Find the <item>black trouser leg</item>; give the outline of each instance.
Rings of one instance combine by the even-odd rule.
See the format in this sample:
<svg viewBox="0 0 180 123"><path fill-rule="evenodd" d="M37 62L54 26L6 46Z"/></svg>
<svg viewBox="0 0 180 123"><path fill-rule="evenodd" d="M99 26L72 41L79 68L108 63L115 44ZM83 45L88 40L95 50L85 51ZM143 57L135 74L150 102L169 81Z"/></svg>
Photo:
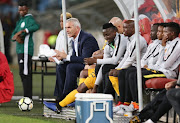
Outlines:
<svg viewBox="0 0 180 123"><path fill-rule="evenodd" d="M32 74L31 67L32 63L31 65L32 60L32 56L28 55L27 60L27 64L25 63L24 54L18 54L18 59L19 69L19 73L22 81L24 93L24 97L27 97L32 98ZM24 73L26 67L27 65L27 74Z"/></svg>
<svg viewBox="0 0 180 123"><path fill-rule="evenodd" d="M58 102L62 100L63 100L64 96L63 98L63 91L65 83L66 73L66 68L69 63L70 62L65 62L64 64L60 64L56 66L56 82L55 86L54 95L55 96L58 98L56 99L57 101Z"/></svg>
<svg viewBox="0 0 180 123"><path fill-rule="evenodd" d="M162 102L161 103L158 107L154 114L149 118L154 122L157 122L163 115L169 111L172 107L169 101L168 100L166 94L163 98Z"/></svg>
<svg viewBox="0 0 180 123"><path fill-rule="evenodd" d="M132 83L128 82L132 80L130 78L132 74L133 76L136 71L136 67L132 66L128 68L127 69L125 75L125 102L129 102L129 104L132 100L132 96L130 87L129 83L130 84Z"/></svg>
<svg viewBox="0 0 180 123"><path fill-rule="evenodd" d="M125 76L127 69L122 69L121 71L120 69L118 76L119 88L120 96L120 100L121 102L125 102L126 90L125 86L126 88L125 82L126 84L125 80L126 80Z"/></svg>
<svg viewBox="0 0 180 123"><path fill-rule="evenodd" d="M137 72L134 72L134 74L129 75L129 80L130 78L129 83L132 97L134 102L138 102L138 93L137 78ZM158 71L155 73L151 70L142 69L142 88L144 88L145 82L147 80L152 78L156 78L152 75L157 74L161 74L163 73ZM151 75L147 78L145 78L145 74L146 76L149 75Z"/></svg>
<svg viewBox="0 0 180 123"><path fill-rule="evenodd" d="M168 91L167 92L167 97L169 101L178 115L180 116L180 88L175 88L177 89L172 89Z"/></svg>
<svg viewBox="0 0 180 123"><path fill-rule="evenodd" d="M141 120L145 120L150 119L155 122L157 122L164 114L168 112L171 108L172 107L167 99L166 95L166 91L165 89L163 90L158 94L155 97L151 102L147 104L145 108L140 112L139 116Z"/></svg>
<svg viewBox="0 0 180 123"><path fill-rule="evenodd" d="M103 81L102 79L103 83L102 81L103 85L104 89L103 87L104 90L102 91L106 94L112 94L114 98L115 96L115 92L111 82L110 83L109 76L109 72L110 70L115 68L117 65L105 64L102 69Z"/></svg>

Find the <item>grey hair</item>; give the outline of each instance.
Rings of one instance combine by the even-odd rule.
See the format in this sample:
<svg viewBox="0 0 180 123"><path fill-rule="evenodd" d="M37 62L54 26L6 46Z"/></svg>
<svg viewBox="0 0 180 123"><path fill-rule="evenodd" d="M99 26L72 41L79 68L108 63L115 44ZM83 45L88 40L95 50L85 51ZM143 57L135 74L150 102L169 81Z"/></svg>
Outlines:
<svg viewBox="0 0 180 123"><path fill-rule="evenodd" d="M78 19L76 18L70 18L66 20L66 24L68 22L73 22L74 26L77 26L81 28L81 25Z"/></svg>

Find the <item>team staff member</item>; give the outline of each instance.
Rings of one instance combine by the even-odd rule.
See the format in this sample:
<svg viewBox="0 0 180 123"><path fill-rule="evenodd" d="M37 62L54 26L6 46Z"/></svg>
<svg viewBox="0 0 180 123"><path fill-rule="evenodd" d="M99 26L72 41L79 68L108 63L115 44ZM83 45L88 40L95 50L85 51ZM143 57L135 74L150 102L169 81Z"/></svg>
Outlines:
<svg viewBox="0 0 180 123"><path fill-rule="evenodd" d="M81 26L79 20L75 18L71 18L66 21L66 28L68 36L73 38L72 47L73 45L73 51L72 55L68 55L64 52L62 52L58 51L56 56L59 60L63 60L61 59L68 61L63 64L61 64L58 66L56 83L58 83L60 88L55 87L55 94L58 96L59 100L60 101L64 99L67 94L76 88L77 88L77 78L79 75L81 70L84 69L84 58L90 57L94 51L98 50L99 48L96 40L92 35L85 32L81 30Z"/></svg>
<svg viewBox="0 0 180 123"><path fill-rule="evenodd" d="M135 46L136 48L135 41L136 43L135 36L134 21L132 20L127 20L123 25L124 35L128 37L129 40L127 44L126 52L123 59L122 60L116 68L117 69L112 69L110 72L105 75L105 83L109 83L113 82L111 83L116 83L116 85L118 85L118 81L117 74L119 72L126 71L126 68L131 67L131 66L136 64L136 59ZM143 56L146 51L147 47L147 43L145 39L141 36L140 37L140 49L141 57ZM107 91L109 90L112 90L112 87L108 86L105 87ZM116 76L114 77L113 78L113 74L115 74L116 72ZM95 85L94 88L97 88L97 85ZM122 97L122 94L120 94L121 96L119 97ZM107 76L111 75L110 76L110 77ZM110 78L111 80L111 81L109 80ZM123 69L121 70L118 69ZM108 85L110 84L106 84ZM107 93L109 92L107 92L105 92Z"/></svg>
<svg viewBox="0 0 180 123"><path fill-rule="evenodd" d="M149 65L148 68L150 69L143 70L142 73L142 84L144 85L146 80L153 78L160 77L173 78L171 79L177 78L178 72L178 67L180 63L180 49L179 51L180 45L180 38L178 37L180 29L179 24L172 22L168 23L167 23L163 29L163 36L162 43L162 47L160 51L160 55L155 65ZM136 75L138 74L135 74L130 77L129 86L129 88L131 92L132 101L134 102L138 102L137 82ZM133 108L132 109L133 111Z"/></svg>
<svg viewBox="0 0 180 123"><path fill-rule="evenodd" d="M176 70L179 64L180 50L179 51L180 44L179 37L178 37L180 30L179 24L172 22L169 23L168 22L164 29L163 27L163 32L162 47L160 57L155 65L149 66L148 67L148 68L159 71L163 72L167 78L177 78L177 72Z"/></svg>
<svg viewBox="0 0 180 123"><path fill-rule="evenodd" d="M149 64L155 64L157 60L159 55L159 51L161 47L161 43L163 30L163 26L161 26L165 24L154 24L151 28L151 38L153 41L148 47L146 52L141 60L141 64L142 68L147 68ZM136 67L131 67L127 69L125 76L121 76L121 75L118 76L119 88L120 93L124 94L126 96L122 98L120 96L120 104L125 103L123 104L129 105L132 100L131 95L131 91L129 89L129 82L128 82L130 78L134 73L135 75L137 70ZM122 105L120 105L113 108L113 112L116 112L118 114L122 113L122 111L118 111L121 109ZM124 84L125 86L125 88L122 87L121 84ZM143 72L144 69L142 69Z"/></svg>
<svg viewBox="0 0 180 123"><path fill-rule="evenodd" d="M150 34L152 42L148 47L146 52L142 58L141 61L141 66L142 68L146 68L149 66L147 65L155 64L157 60L159 55L159 51L161 47L162 42L162 38L163 28L164 23L155 23L151 28L151 32Z"/></svg>
<svg viewBox="0 0 180 123"><path fill-rule="evenodd" d="M103 59L89 58L85 58L85 60L84 60L86 64L92 64L96 63L97 65L101 65L101 66L98 72L95 84L100 85L102 81L103 77L102 70L103 67L108 67L106 71L110 71L108 70L115 68L120 60L123 58L126 48L127 43L128 41L127 37L126 37L122 34L120 34L116 32L116 36L114 38L113 35L114 35L111 28L109 27L117 28L111 23L106 23L108 24L104 24L103 29L103 34L105 38L108 42L108 45L105 46L104 51L104 55ZM108 30L109 31L104 31L104 29ZM110 32L111 30L111 34Z"/></svg>
<svg viewBox="0 0 180 123"><path fill-rule="evenodd" d="M90 65L90 67L91 69L84 69L82 72L81 70L79 83L81 83L85 81L86 77L88 77L89 74L91 74L91 72L95 72L96 76L97 76L99 69L101 65L100 63L99 65L97 64L98 65L92 64L94 65ZM122 20L118 17L114 17L108 22L111 23L118 29L118 33L121 34L123 33L123 25ZM104 45L102 49L97 51L93 53L92 57L96 59L103 59L104 49L107 44L108 44L107 40L105 40ZM108 69L112 68L110 67L114 68L115 66L107 67L110 65L105 65L107 69L106 71L108 71ZM100 92L103 92L103 88L100 88L99 87L98 92L102 93ZM95 67L93 70L92 67L92 66L96 66ZM89 92L92 90L91 88ZM85 65L88 66L89 66L89 65ZM96 71L95 69L96 67Z"/></svg>
<svg viewBox="0 0 180 123"><path fill-rule="evenodd" d="M18 55L18 62L20 71L19 72L23 85L24 92L24 96L27 97L32 98L32 79L31 66L32 58L34 50L33 35L34 32L38 30L40 26L36 22L31 14L28 14L28 0L19 0L18 3L18 5L19 13L21 17L18 21L16 25L15 29L12 34L12 41L16 41L16 51Z"/></svg>
<svg viewBox="0 0 180 123"><path fill-rule="evenodd" d="M103 67L106 67L106 72L108 72L111 70L109 69L114 69L117 65L119 61L121 61L124 55L127 45L128 40L127 37L126 37L122 34L116 33L116 37L115 37L114 41L111 41L112 39L107 40L108 41L108 45L105 46L104 53L104 57L103 59L87 58L85 59L85 63L90 64L96 63L97 65L101 65L101 66L98 72L95 84L99 86L101 83L103 79L103 75L102 71ZM103 32L103 34L105 38L106 40L108 36L110 32ZM96 92L96 90L93 90L93 92ZM103 83L103 87L104 85L106 83ZM111 33L112 35L114 34L112 33Z"/></svg>

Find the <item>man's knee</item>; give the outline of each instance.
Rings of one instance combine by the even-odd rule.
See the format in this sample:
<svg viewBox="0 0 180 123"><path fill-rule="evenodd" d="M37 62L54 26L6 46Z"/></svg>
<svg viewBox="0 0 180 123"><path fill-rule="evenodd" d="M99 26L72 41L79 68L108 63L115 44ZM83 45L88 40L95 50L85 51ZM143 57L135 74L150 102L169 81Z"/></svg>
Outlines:
<svg viewBox="0 0 180 123"><path fill-rule="evenodd" d="M87 78L88 76L88 69L83 69L80 73L80 78Z"/></svg>
<svg viewBox="0 0 180 123"><path fill-rule="evenodd" d="M167 95L168 99L175 99L180 98L180 89L176 89L175 88L171 89L166 92L166 97Z"/></svg>
<svg viewBox="0 0 180 123"><path fill-rule="evenodd" d="M64 64L60 64L56 66L56 72L59 72L57 73L64 71L66 71L65 65Z"/></svg>
<svg viewBox="0 0 180 123"><path fill-rule="evenodd" d="M78 92L81 93L85 93L88 89L86 85L84 84L86 83L83 83L79 85L77 89Z"/></svg>
<svg viewBox="0 0 180 123"><path fill-rule="evenodd" d="M90 69L94 69L96 65L92 64L94 65L91 65L87 68Z"/></svg>
<svg viewBox="0 0 180 123"><path fill-rule="evenodd" d="M119 77L118 76L120 70L113 69L109 72L109 76Z"/></svg>
<svg viewBox="0 0 180 123"><path fill-rule="evenodd" d="M79 74L80 74L80 71L84 69L84 65L80 64L77 64L71 63L67 65L66 71L69 72L75 72Z"/></svg>

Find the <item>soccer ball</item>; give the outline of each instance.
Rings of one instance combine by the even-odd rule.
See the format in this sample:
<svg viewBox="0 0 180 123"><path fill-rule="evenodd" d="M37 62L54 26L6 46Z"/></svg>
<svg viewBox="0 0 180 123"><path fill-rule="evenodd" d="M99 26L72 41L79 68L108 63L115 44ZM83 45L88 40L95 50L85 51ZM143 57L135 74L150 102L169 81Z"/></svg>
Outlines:
<svg viewBox="0 0 180 123"><path fill-rule="evenodd" d="M33 101L28 97L24 97L20 99L18 103L18 106L21 111L30 111L33 107Z"/></svg>

